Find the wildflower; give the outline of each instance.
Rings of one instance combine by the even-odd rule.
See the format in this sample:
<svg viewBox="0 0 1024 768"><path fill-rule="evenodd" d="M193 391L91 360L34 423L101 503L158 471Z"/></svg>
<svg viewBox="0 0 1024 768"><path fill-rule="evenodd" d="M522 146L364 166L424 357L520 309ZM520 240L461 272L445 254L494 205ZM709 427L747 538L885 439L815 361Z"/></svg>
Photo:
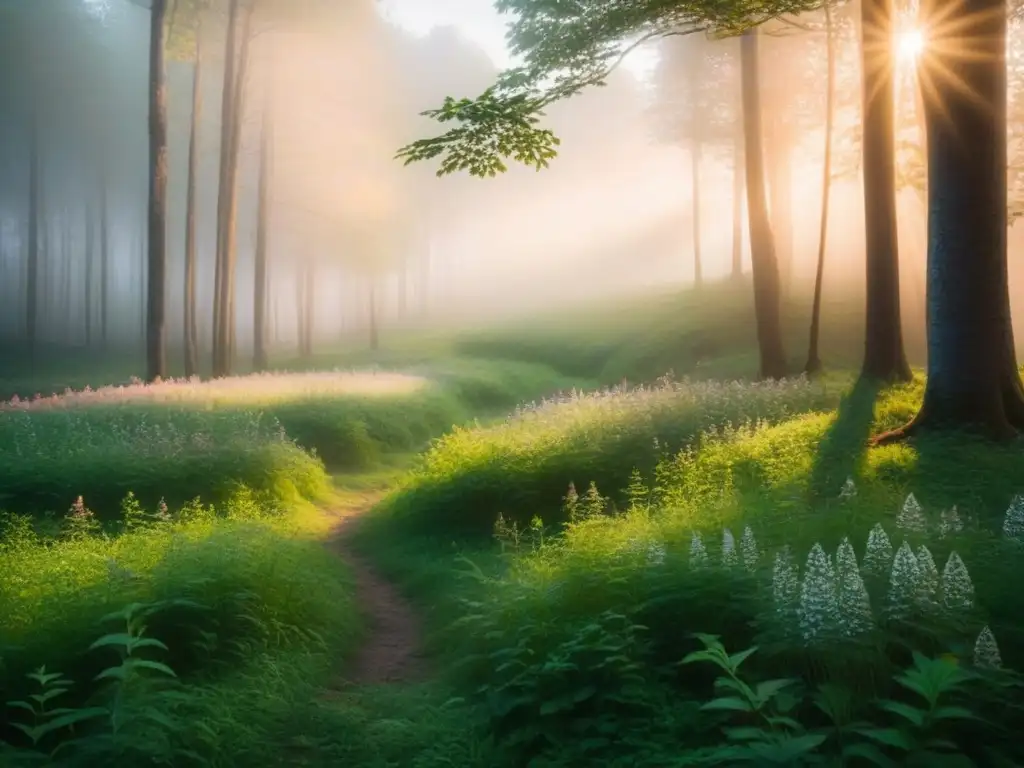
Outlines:
<svg viewBox="0 0 1024 768"><path fill-rule="evenodd" d="M741 540L741 553L743 562L746 569L752 573L756 570L760 557L758 546L751 528L748 525L744 530Z"/></svg>
<svg viewBox="0 0 1024 768"><path fill-rule="evenodd" d="M707 563L708 557L706 548L699 533L694 531L691 538L690 555L690 564L691 568L703 567Z"/></svg>
<svg viewBox="0 0 1024 768"><path fill-rule="evenodd" d="M563 509L568 520L575 521L577 517L578 513L579 497L574 484L570 481L566 495L563 499Z"/></svg>
<svg viewBox="0 0 1024 768"><path fill-rule="evenodd" d="M956 610L964 610L972 608L974 604L974 587L964 562L956 552L952 552L945 565L942 575L942 595L943 603L947 609Z"/></svg>
<svg viewBox="0 0 1024 768"><path fill-rule="evenodd" d="M857 563L855 552L848 538L844 538L838 548L836 556L836 569L839 628L843 635L850 637L864 633L872 627L873 619L869 596Z"/></svg>
<svg viewBox="0 0 1024 768"><path fill-rule="evenodd" d="M158 503L157 510L153 517L159 522L168 522L171 518L165 499L161 497Z"/></svg>
<svg viewBox="0 0 1024 768"><path fill-rule="evenodd" d="M942 538L962 532L963 528L963 524L955 504L951 509L942 511L940 519L939 530L940 537Z"/></svg>
<svg viewBox="0 0 1024 768"><path fill-rule="evenodd" d="M999 669L1002 665L1001 656L994 636L989 626L986 624L979 634L974 647L973 659L975 666L980 667L994 669Z"/></svg>
<svg viewBox="0 0 1024 768"><path fill-rule="evenodd" d="M791 618L796 611L800 596L800 587L797 568L788 545L776 554L773 571L773 595L776 613L780 618L785 619Z"/></svg>
<svg viewBox="0 0 1024 768"><path fill-rule="evenodd" d="M927 526L923 511L919 503L913 493L909 493L905 500L896 521L897 526L901 531L917 533L924 532Z"/></svg>
<svg viewBox="0 0 1024 768"><path fill-rule="evenodd" d="M865 571L877 575L883 575L888 572L893 558L893 547L881 524L876 524L870 531L863 565Z"/></svg>
<svg viewBox="0 0 1024 768"><path fill-rule="evenodd" d="M135 573L129 569L122 566L112 558L107 559L108 576L109 580L115 583L124 583L132 580L136 578Z"/></svg>
<svg viewBox="0 0 1024 768"><path fill-rule="evenodd" d="M733 567L737 562L737 557L734 536L729 528L723 530L721 555L722 565L726 567Z"/></svg>
<svg viewBox="0 0 1024 768"><path fill-rule="evenodd" d="M65 517L64 533L69 537L74 538L91 535L99 530L100 526L92 511L86 507L82 496L78 496Z"/></svg>
<svg viewBox="0 0 1024 768"><path fill-rule="evenodd" d="M647 550L647 561L649 565L660 565L664 562L666 554L666 550L663 544L657 541L649 543Z"/></svg>
<svg viewBox="0 0 1024 768"><path fill-rule="evenodd" d="M1011 540L1019 542L1024 542L1024 497L1015 494L1006 512L1002 529L1004 537Z"/></svg>
<svg viewBox="0 0 1024 768"><path fill-rule="evenodd" d="M919 568L919 575L917 597L918 602L924 607L929 607L935 604L939 589L940 581L940 575L931 552L926 546L922 545L918 550L916 555Z"/></svg>
<svg viewBox="0 0 1024 768"><path fill-rule="evenodd" d="M812 643L837 625L839 611L834 568L820 543L814 545L809 554L801 589L800 602L798 611L801 636L806 643Z"/></svg>
<svg viewBox="0 0 1024 768"><path fill-rule="evenodd" d="M896 553L890 577L890 585L888 595L888 608L891 616L895 618L902 618L906 616L917 597L921 575L918 561L908 543L904 542Z"/></svg>
<svg viewBox="0 0 1024 768"><path fill-rule="evenodd" d="M842 500L847 500L856 496L857 495L857 491L853 478L848 476L840 491L839 498Z"/></svg>

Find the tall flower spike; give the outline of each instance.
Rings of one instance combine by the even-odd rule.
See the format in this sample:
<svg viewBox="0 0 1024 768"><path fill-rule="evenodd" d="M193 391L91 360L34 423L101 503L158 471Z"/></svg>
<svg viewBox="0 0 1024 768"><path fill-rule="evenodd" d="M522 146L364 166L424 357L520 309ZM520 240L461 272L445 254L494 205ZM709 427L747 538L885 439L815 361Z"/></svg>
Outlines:
<svg viewBox="0 0 1024 768"><path fill-rule="evenodd" d="M893 618L903 618L908 614L917 597L920 578L920 568L917 560L909 544L905 541L896 553L891 573L888 597L888 610Z"/></svg>
<svg viewBox="0 0 1024 768"><path fill-rule="evenodd" d="M949 610L966 610L972 608L974 604L974 587L965 564L956 552L952 552L945 565L942 575L942 591L943 605Z"/></svg>
<svg viewBox="0 0 1024 768"><path fill-rule="evenodd" d="M649 565L660 565L664 562L666 554L666 550L664 545L657 541L651 541L647 547L647 561Z"/></svg>
<svg viewBox="0 0 1024 768"><path fill-rule="evenodd" d="M773 596L777 617L782 620L784 629L788 631L792 628L789 623L796 613L800 597L800 586L797 566L790 551L788 545L776 554L773 571Z"/></svg>
<svg viewBox="0 0 1024 768"><path fill-rule="evenodd" d="M706 548L699 533L694 531L691 538L690 555L690 564L691 568L698 568L706 565L708 558Z"/></svg>
<svg viewBox="0 0 1024 768"><path fill-rule="evenodd" d="M737 564L737 556L734 536L729 528L725 528L723 532L721 556L723 566L731 567Z"/></svg>
<svg viewBox="0 0 1024 768"><path fill-rule="evenodd" d="M741 539L741 553L744 566L748 571L753 572L756 570L760 559L760 552L752 530L750 526L746 526Z"/></svg>
<svg viewBox="0 0 1024 768"><path fill-rule="evenodd" d="M855 497L857 494L857 489L852 477L848 477L843 485L839 495L839 499L846 500Z"/></svg>
<svg viewBox="0 0 1024 768"><path fill-rule="evenodd" d="M859 570L854 549L845 536L836 553L836 564L837 595L840 633L848 637L857 636L869 630L873 624L873 619L869 596Z"/></svg>
<svg viewBox="0 0 1024 768"><path fill-rule="evenodd" d="M904 532L919 533L926 531L927 523L922 508L913 493L909 493L905 500L896 521L897 527Z"/></svg>
<svg viewBox="0 0 1024 768"><path fill-rule="evenodd" d="M870 531L863 565L866 572L881 576L889 572L893 557L893 547L881 524L876 524Z"/></svg>
<svg viewBox="0 0 1024 768"><path fill-rule="evenodd" d="M1017 494L1013 498L1006 512L1002 530L1005 537L1011 540L1024 543L1024 498Z"/></svg>
<svg viewBox="0 0 1024 768"><path fill-rule="evenodd" d="M919 570L917 600L924 607L930 607L936 604L940 585L940 575L931 552L926 546L922 545L918 550L916 554Z"/></svg>
<svg viewBox="0 0 1024 768"><path fill-rule="evenodd" d="M839 609L836 588L835 571L820 543L814 545L809 554L801 588L799 611L799 623L801 635L805 643L810 644L819 640L838 625Z"/></svg>
<svg viewBox="0 0 1024 768"><path fill-rule="evenodd" d="M975 666L984 668L997 669L1002 666L1001 656L994 636L989 626L986 624L979 634L974 647L973 660Z"/></svg>
<svg viewBox="0 0 1024 768"><path fill-rule="evenodd" d="M939 529L940 538L945 538L951 535L955 535L963 531L963 525L956 504L951 509L942 511L941 515Z"/></svg>

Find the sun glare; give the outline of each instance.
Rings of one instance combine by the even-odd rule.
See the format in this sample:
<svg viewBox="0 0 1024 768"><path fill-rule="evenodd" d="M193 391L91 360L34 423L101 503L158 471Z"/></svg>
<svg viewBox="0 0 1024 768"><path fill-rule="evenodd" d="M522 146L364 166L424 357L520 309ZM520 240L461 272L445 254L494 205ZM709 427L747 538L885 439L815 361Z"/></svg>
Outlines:
<svg viewBox="0 0 1024 768"><path fill-rule="evenodd" d="M923 51L925 44L924 36L921 30L914 29L910 29L899 33L897 40L897 48L899 57L905 61L913 61L917 59Z"/></svg>

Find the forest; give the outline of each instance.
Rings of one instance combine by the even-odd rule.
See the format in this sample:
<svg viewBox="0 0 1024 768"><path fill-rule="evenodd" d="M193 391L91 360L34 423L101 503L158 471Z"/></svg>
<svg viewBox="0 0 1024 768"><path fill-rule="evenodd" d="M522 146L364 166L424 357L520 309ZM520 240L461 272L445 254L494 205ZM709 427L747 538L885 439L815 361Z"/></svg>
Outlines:
<svg viewBox="0 0 1024 768"><path fill-rule="evenodd" d="M0 766L317 766L514 768L739 766L1012 766L1024 764L1024 599L1014 585L1024 573L1023 329L1024 5L1002 0L0 0L0 695Z"/></svg>

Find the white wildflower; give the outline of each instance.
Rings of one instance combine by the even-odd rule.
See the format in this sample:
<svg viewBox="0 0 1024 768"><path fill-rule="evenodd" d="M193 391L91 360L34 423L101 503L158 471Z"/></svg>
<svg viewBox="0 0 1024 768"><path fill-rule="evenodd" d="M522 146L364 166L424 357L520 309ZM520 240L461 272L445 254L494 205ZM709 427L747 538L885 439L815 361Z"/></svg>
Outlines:
<svg viewBox="0 0 1024 768"><path fill-rule="evenodd" d="M987 668L997 669L1002 666L1001 656L994 636L989 626L987 624L979 634L974 647L973 660L975 666Z"/></svg>
<svg viewBox="0 0 1024 768"><path fill-rule="evenodd" d="M922 606L927 607L936 604L940 583L940 576L934 559L930 551L926 546L922 545L917 551L916 556L919 568L917 599Z"/></svg>
<svg viewBox="0 0 1024 768"><path fill-rule="evenodd" d="M846 500L855 497L857 494L857 489L852 477L848 477L843 485L839 495L839 499Z"/></svg>
<svg viewBox="0 0 1024 768"><path fill-rule="evenodd" d="M905 500L896 521L897 526L901 531L917 533L924 532L927 526L924 514L922 508L913 493L909 493Z"/></svg>
<svg viewBox="0 0 1024 768"><path fill-rule="evenodd" d="M1008 539L1019 542L1024 542L1024 497L1016 494L1013 498L1006 512L1002 529L1004 536Z"/></svg>
<svg viewBox="0 0 1024 768"><path fill-rule="evenodd" d="M646 555L647 555L647 561L649 565L660 565L664 562L666 554L666 549L662 543L655 541L648 544Z"/></svg>
<svg viewBox="0 0 1024 768"><path fill-rule="evenodd" d="M780 618L789 619L796 611L800 595L800 587L798 570L788 545L776 554L773 572L773 595L776 612Z"/></svg>
<svg viewBox="0 0 1024 768"><path fill-rule="evenodd" d="M945 565L942 575L942 595L943 603L947 609L956 610L971 609L974 604L974 587L964 562L956 552L952 552Z"/></svg>
<svg viewBox="0 0 1024 768"><path fill-rule="evenodd" d="M846 636L851 637L861 634L871 628L873 620L869 597L857 563L855 552L848 539L844 537L837 551L836 560L837 598L840 631Z"/></svg>
<svg viewBox="0 0 1024 768"><path fill-rule="evenodd" d="M755 571L758 565L760 558L760 552L752 530L748 525L744 530L741 540L741 552L743 563L746 569L751 572Z"/></svg>
<svg viewBox="0 0 1024 768"><path fill-rule="evenodd" d="M890 567L893 557L893 547L881 524L876 524L870 531L863 565L866 572L878 575L883 575L889 572Z"/></svg>
<svg viewBox="0 0 1024 768"><path fill-rule="evenodd" d="M734 536L729 528L723 529L721 557L723 566L731 567L737 564L737 556Z"/></svg>
<svg viewBox="0 0 1024 768"><path fill-rule="evenodd" d="M690 564L691 568L695 568L703 566L707 563L708 557L706 548L699 533L694 531L691 538L690 555Z"/></svg>
<svg viewBox="0 0 1024 768"><path fill-rule="evenodd" d="M920 577L920 568L917 560L909 544L905 540L895 555L890 578L890 583L888 595L888 608L891 616L901 618L907 615L917 596Z"/></svg>
<svg viewBox="0 0 1024 768"><path fill-rule="evenodd" d="M806 643L812 643L837 625L839 609L836 591L835 573L829 558L820 544L815 544L809 553L801 589L799 609L799 624L802 637Z"/></svg>
<svg viewBox="0 0 1024 768"><path fill-rule="evenodd" d="M944 510L941 514L939 528L939 533L941 538L960 533L963 529L963 523L958 512L957 506L955 504L950 510Z"/></svg>

